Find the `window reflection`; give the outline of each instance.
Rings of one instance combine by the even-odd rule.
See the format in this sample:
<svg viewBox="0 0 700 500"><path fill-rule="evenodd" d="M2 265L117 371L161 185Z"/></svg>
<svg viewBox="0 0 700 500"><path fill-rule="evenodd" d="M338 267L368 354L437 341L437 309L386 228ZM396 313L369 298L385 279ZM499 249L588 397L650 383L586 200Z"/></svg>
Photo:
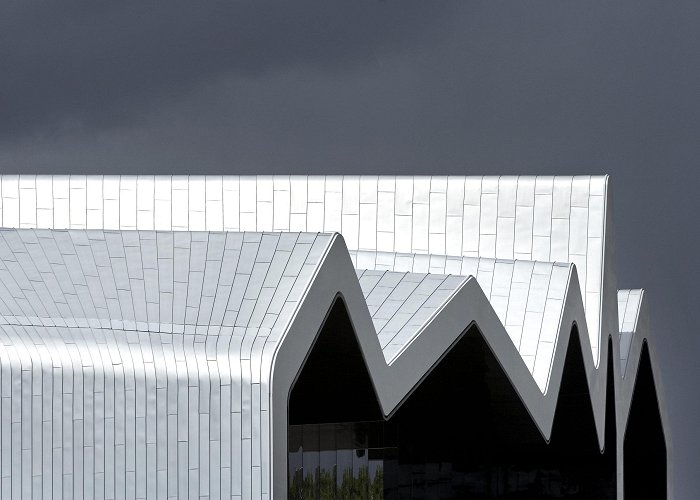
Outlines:
<svg viewBox="0 0 700 500"><path fill-rule="evenodd" d="M290 499L359 499L376 500L384 498L384 458L387 450L383 447L384 422L380 421L351 423L289 425L289 495Z"/></svg>
<svg viewBox="0 0 700 500"><path fill-rule="evenodd" d="M616 498L615 446L606 446L605 454L600 453L583 361L575 328L570 338L550 442L545 441L489 347L476 330L468 331L393 414L386 420L377 402L371 380L342 302L337 300L290 394L289 409L289 499L392 499L429 498L452 499L477 498ZM606 422L614 422L614 404L610 404ZM605 441L614 445L615 428L610 426L611 437Z"/></svg>

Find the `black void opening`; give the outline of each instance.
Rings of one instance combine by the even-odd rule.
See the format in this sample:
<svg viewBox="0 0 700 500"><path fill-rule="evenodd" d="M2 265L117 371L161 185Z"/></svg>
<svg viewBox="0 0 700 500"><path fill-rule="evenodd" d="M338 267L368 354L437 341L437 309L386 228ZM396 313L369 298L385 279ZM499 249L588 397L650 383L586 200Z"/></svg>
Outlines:
<svg viewBox="0 0 700 500"><path fill-rule="evenodd" d="M646 341L643 345L624 441L624 487L625 499L665 499L667 494L667 451L656 390Z"/></svg>
<svg viewBox="0 0 700 500"><path fill-rule="evenodd" d="M383 482L384 421L367 368L342 299L337 299L331 309L309 355L290 392L288 419L288 495L289 499L383 499Z"/></svg>
<svg viewBox="0 0 700 500"><path fill-rule="evenodd" d="M462 336L388 420L383 419L372 384L342 301L337 300L290 394L289 411L289 497L294 498L448 499L467 498L610 498L615 496L614 448L602 455L599 450L578 338L575 331L568 351L560 401L557 407L551 443L545 441L477 328L472 327Z"/></svg>
<svg viewBox="0 0 700 500"><path fill-rule="evenodd" d="M613 366L614 358L612 339L608 337L608 347L607 370L605 424L604 459L604 470L607 475L604 479L606 481L608 489L608 498L617 498L617 421L615 391L615 379Z"/></svg>

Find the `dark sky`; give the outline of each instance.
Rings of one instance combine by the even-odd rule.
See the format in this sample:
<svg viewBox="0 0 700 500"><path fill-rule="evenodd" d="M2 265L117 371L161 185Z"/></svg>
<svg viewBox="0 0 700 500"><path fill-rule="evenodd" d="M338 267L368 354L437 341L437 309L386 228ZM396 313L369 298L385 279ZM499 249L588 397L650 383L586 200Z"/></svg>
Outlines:
<svg viewBox="0 0 700 500"><path fill-rule="evenodd" d="M689 314L700 304L696 283L700 201L700 2L540 2L536 3L396 2L242 2L229 0L200 5L177 2L4 2L0 10L0 171L7 173L194 173L588 174L609 173L613 178L619 287L646 287L673 425L676 494L684 499L700 491L700 361L700 339Z"/></svg>

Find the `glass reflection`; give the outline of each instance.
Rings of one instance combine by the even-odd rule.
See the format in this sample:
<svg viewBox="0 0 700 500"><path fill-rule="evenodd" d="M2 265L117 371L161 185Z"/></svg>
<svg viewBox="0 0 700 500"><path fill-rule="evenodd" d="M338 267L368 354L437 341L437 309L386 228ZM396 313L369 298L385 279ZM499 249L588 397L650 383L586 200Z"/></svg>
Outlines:
<svg viewBox="0 0 700 500"><path fill-rule="evenodd" d="M386 449L382 448L384 421L372 422L293 425L289 426L289 499L319 499L376 500L384 498L384 458Z"/></svg>
<svg viewBox="0 0 700 500"><path fill-rule="evenodd" d="M342 302L337 301L290 395L289 408L289 499L368 499L563 498L616 498L615 448L606 446L605 454L600 453L585 371L576 329L570 338L550 442L545 441L489 347L476 330L464 335L387 421L377 403L371 380ZM605 421L614 422L614 412Z"/></svg>

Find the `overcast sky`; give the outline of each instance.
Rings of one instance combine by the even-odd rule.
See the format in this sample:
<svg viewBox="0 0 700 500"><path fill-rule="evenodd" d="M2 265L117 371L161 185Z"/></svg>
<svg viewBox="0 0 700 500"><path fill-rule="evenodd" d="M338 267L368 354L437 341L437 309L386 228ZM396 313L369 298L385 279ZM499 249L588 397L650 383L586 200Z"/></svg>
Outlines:
<svg viewBox="0 0 700 500"><path fill-rule="evenodd" d="M647 290L674 430L676 493L683 498L700 490L700 388L700 337L689 315L700 305L698 289L700 154L700 2L547 2L529 3L405 2L314 2L257 3L229 1L192 6L179 2L4 2L0 10L0 170L4 173L239 173L544 174L611 174L614 190L619 288L643 286Z"/></svg>

